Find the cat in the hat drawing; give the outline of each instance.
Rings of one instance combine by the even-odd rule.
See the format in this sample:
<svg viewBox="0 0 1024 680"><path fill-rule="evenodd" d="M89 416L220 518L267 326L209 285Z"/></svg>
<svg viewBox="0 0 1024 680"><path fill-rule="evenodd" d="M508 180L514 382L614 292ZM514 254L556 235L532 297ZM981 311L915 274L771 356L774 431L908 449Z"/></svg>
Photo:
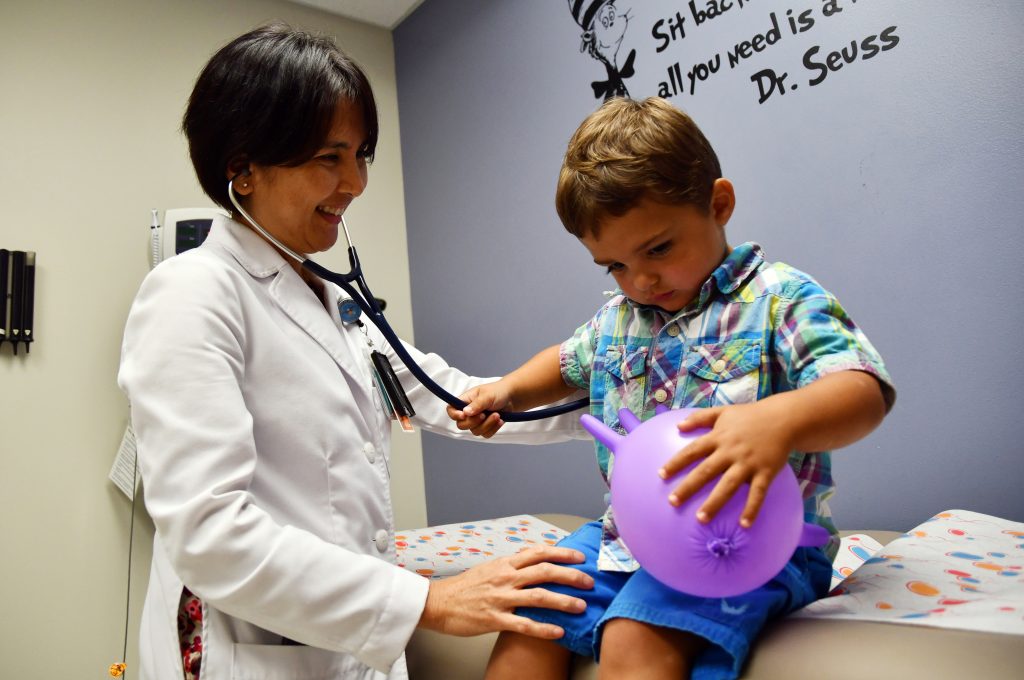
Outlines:
<svg viewBox="0 0 1024 680"><path fill-rule="evenodd" d="M634 75L634 62L636 51L631 49L622 67L618 67L618 53L629 24L631 7L622 0L568 0L569 9L573 18L582 30L580 52L588 52L591 57L601 62L606 67L606 80L591 82L595 98L608 99L617 96L629 97L629 93L624 80Z"/></svg>

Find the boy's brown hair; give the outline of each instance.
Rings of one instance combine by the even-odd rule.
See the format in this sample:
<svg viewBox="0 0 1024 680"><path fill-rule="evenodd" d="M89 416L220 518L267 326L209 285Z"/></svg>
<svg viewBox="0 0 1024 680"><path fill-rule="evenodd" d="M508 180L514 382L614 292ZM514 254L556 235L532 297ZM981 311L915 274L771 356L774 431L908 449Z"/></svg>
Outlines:
<svg viewBox="0 0 1024 680"><path fill-rule="evenodd" d="M720 165L715 152L694 121L686 114L663 99L651 97L640 101L624 98L611 98L582 122L570 140L561 169L556 192L556 209L565 229L578 238L589 234L596 236L602 220L609 216L621 217L646 197L664 203L693 205L702 211L709 210L714 181L721 177Z"/></svg>

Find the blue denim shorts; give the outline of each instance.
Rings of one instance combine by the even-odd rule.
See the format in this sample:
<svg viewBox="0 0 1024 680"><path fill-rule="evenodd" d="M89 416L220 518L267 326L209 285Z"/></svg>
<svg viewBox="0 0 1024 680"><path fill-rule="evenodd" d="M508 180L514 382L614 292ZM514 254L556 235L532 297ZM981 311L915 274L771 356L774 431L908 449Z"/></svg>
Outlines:
<svg viewBox="0 0 1024 680"><path fill-rule="evenodd" d="M560 546L577 549L587 557L584 564L572 566L592 576L595 584L593 590L582 590L554 584L543 584L546 589L579 597L587 602L587 609L580 615L539 608L520 608L517 613L532 619L561 626L566 634L556 642L578 654L599 658L601 632L604 624L613 618L627 618L658 626L690 632L708 641L709 645L694 661L691 677L695 680L730 679L738 677L754 640L768 621L785 615L825 595L830 585L832 570L831 562L821 550L816 548L798 548L792 559L775 578L761 588L739 596L726 598L706 598L687 595L662 584L642 569L631 573L599 571L596 564L602 536L602 522L590 522L559 542Z"/></svg>

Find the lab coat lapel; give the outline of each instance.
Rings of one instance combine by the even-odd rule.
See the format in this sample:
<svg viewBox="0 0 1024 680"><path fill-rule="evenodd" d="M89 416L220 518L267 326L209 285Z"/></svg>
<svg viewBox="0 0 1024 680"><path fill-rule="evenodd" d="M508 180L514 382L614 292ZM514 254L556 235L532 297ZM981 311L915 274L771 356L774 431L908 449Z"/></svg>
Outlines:
<svg viewBox="0 0 1024 680"><path fill-rule="evenodd" d="M252 230L228 218L220 218L210 234L209 240L218 241L228 249L251 276L258 279L273 277L269 284L269 294L282 311L320 345L343 371L358 402L370 402L369 383L371 379L360 367L363 356L362 349L349 340L323 304L299 275L280 254ZM334 288L325 282L328 292Z"/></svg>
<svg viewBox="0 0 1024 680"><path fill-rule="evenodd" d="M356 362L360 360L362 355L358 347L353 347L346 339L322 303L308 286L292 268L286 267L280 271L270 287L270 294L285 313L326 351L346 374L354 391L359 391L363 397L370 397L363 388L362 374Z"/></svg>

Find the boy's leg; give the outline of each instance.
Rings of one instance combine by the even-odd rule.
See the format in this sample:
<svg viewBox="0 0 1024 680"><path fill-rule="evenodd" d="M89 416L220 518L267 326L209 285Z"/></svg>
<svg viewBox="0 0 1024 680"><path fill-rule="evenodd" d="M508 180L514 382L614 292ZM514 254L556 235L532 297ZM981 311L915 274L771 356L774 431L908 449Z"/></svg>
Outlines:
<svg viewBox="0 0 1024 680"><path fill-rule="evenodd" d="M499 637L490 657L485 676L486 680L519 680L526 678L541 680L564 680L568 677L571 654L570 650L551 640L544 640L510 632L502 632Z"/></svg>
<svg viewBox="0 0 1024 680"><path fill-rule="evenodd" d="M564 637L554 641L540 640L513 633L502 633L492 653L487 672L487 678L567 678L572 652L592 657L594 651L594 636L597 625L616 595L632 575L628 573L602 572L596 568L603 527L600 522L590 522L559 542L560 546L573 548L583 553L586 558L584 563L573 566L594 578L594 588L589 590L582 590L556 584L543 584L539 586L554 592L570 594L588 602L586 611L575 614L540 608L518 608L515 613L534 620L559 625L565 632Z"/></svg>
<svg viewBox="0 0 1024 680"><path fill-rule="evenodd" d="M708 645L705 639L687 632L653 625L625 618L609 620L604 626L601 641L601 657L599 668L599 679L660 680L689 678L694 659Z"/></svg>
<svg viewBox="0 0 1024 680"><path fill-rule="evenodd" d="M630 629L618 624L617 639L608 637L612 627L622 620L657 631L672 630L692 638L683 645L690 645L693 637L705 641L701 647L685 647L680 657L689 659L691 665L685 674L674 677L713 678L738 678L749 651L766 621L783 615L810 602L826 593L831 575L831 563L821 550L814 548L799 548L785 568L765 586L745 594L727 598L701 598L677 592L655 580L643 569L634 573L609 606L595 634L600 667L605 666L607 654L610 662L618 664L620 653L636 659L632 649L621 649L639 644L624 638ZM641 663L654 663L650 656ZM633 673L627 677L648 677ZM601 677L616 677L613 672ZM654 639L649 644L661 644Z"/></svg>

